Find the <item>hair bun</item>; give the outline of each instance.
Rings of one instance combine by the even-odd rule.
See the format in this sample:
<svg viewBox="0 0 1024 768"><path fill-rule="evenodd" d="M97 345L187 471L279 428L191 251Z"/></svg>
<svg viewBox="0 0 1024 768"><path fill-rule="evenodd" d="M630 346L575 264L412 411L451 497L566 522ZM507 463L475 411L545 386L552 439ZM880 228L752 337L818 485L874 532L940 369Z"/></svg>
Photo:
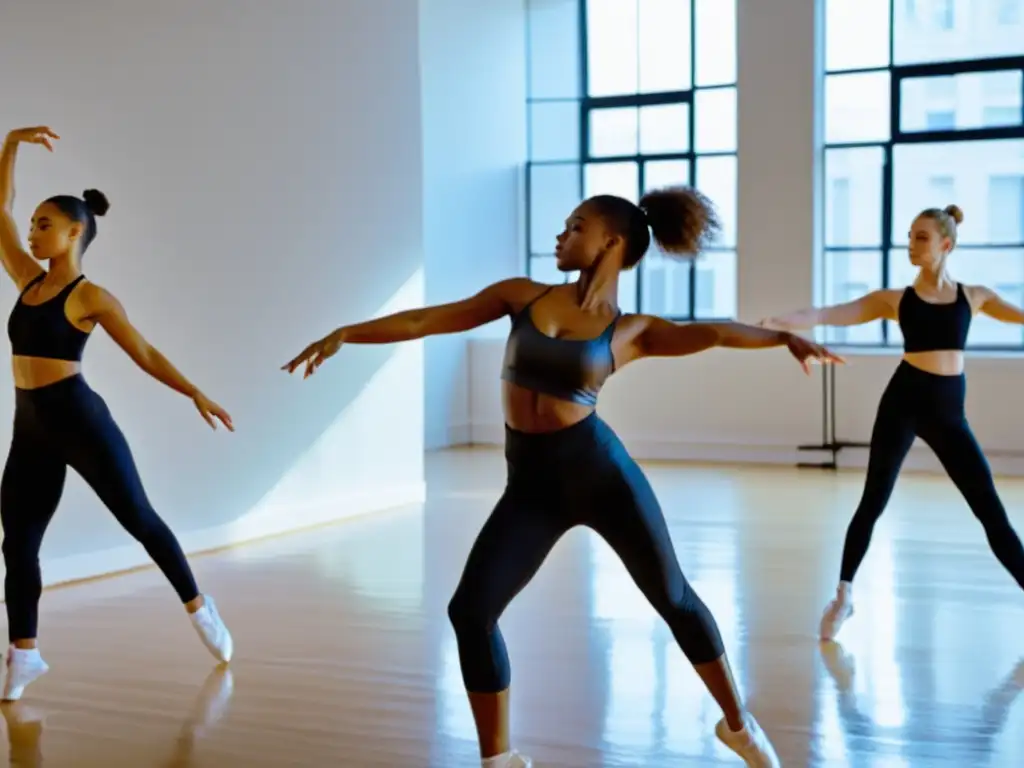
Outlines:
<svg viewBox="0 0 1024 768"><path fill-rule="evenodd" d="M95 216L104 216L109 209L109 203L105 195L97 189L89 189L84 191L82 198L90 210Z"/></svg>
<svg viewBox="0 0 1024 768"><path fill-rule="evenodd" d="M962 223L964 219L963 211L956 204L950 204L943 211L952 218L955 222L958 225Z"/></svg>

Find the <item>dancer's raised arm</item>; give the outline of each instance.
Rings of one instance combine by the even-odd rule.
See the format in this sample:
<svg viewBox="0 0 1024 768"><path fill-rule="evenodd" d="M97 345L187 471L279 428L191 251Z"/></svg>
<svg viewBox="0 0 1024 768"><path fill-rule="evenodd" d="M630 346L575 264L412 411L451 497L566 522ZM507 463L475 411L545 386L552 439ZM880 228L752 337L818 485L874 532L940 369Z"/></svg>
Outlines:
<svg viewBox="0 0 1024 768"><path fill-rule="evenodd" d="M47 126L12 130L5 138L0 156L0 259L5 270L21 292L42 273L43 269L26 251L22 245L12 213L14 197L14 172L17 149L20 143L29 143L40 144L52 151L52 141L60 138Z"/></svg>

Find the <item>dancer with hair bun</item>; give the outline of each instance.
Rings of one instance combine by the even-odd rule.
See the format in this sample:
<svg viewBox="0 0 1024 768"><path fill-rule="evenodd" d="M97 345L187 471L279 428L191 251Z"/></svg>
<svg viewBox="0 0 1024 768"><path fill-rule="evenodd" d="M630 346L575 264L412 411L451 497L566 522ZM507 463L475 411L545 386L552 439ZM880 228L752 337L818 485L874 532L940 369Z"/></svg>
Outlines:
<svg viewBox="0 0 1024 768"><path fill-rule="evenodd" d="M913 284L905 289L877 290L853 301L832 307L809 309L762 321L763 327L792 331L822 326L853 326L881 319L898 320L904 340L904 355L881 400L871 436L869 460L863 495L847 531L837 592L824 611L818 631L822 640L832 640L854 612L852 582L868 548L873 529L887 505L906 456L916 436L930 446L980 522L995 556L1020 586L1024 589L1024 550L998 495L990 468L965 415L964 351L972 318L980 312L1005 323L1024 324L1024 311L1003 301L991 288L958 283L947 273L947 259L955 247L963 212L952 204L944 209L928 208L915 217L909 233L909 259L920 270Z"/></svg>
<svg viewBox="0 0 1024 768"><path fill-rule="evenodd" d="M51 151L58 136L46 126L14 130L6 136L0 156L0 260L21 293L8 320L16 403L12 439L0 486L0 516L4 536L2 548L6 568L5 595L10 644L2 696L7 701L20 699L26 686L49 670L37 646L38 607L42 586L38 556L45 531L62 496L67 466L79 473L121 524L143 546L174 587L204 645L220 663L231 660L233 641L211 597L201 594L177 539L150 504L125 438L100 395L91 389L81 374L82 353L94 327L101 326L142 370L191 399L202 417L215 429L217 420L233 431L230 415L193 385L131 325L120 302L109 292L84 278L80 260L97 233L96 219L108 212L107 198L97 190L88 190L80 197L62 195L49 198L35 209L28 237L30 254L22 247L12 215L15 156L20 143L39 144Z"/></svg>
<svg viewBox="0 0 1024 768"><path fill-rule="evenodd" d="M718 738L752 767L769 768L779 765L775 750L737 692L715 619L682 573L661 508L643 472L608 425L595 414L598 395L608 377L628 364L646 357L691 355L715 347L750 349L784 346L806 369L808 362L836 360L827 350L797 336L729 322L677 324L658 317L621 313L617 302L620 274L638 264L654 239L666 253L693 257L719 226L711 203L694 189L678 188L647 193L638 204L607 194L588 199L571 213L555 247L559 270L580 273L576 282L545 287L523 277L500 282L463 301L405 312L341 328L310 345L283 367L291 373L303 365L307 377L344 344L384 344L468 330L507 316L512 320L502 371L508 477L504 493L478 535L448 609L458 644L462 674L476 723L483 768L527 768L533 763L510 747L509 722L510 663L498 620L512 599L531 580L561 536L579 524L593 529L611 545L646 598L663 618L725 716L715 727Z"/></svg>

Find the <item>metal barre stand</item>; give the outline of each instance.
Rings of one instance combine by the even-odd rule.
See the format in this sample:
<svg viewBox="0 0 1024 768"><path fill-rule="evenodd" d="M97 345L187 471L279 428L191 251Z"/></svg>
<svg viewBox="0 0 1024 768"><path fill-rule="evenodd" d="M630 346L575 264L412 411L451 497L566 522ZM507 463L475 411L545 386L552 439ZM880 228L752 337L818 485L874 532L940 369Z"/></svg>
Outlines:
<svg viewBox="0 0 1024 768"><path fill-rule="evenodd" d="M807 444L798 446L799 451L831 452L831 459L823 462L798 462L797 466L801 468L817 468L831 470L837 470L837 457L840 451L845 448L869 448L869 443L845 441L836 439L836 402L835 364L821 365L822 373L822 442L818 444Z"/></svg>

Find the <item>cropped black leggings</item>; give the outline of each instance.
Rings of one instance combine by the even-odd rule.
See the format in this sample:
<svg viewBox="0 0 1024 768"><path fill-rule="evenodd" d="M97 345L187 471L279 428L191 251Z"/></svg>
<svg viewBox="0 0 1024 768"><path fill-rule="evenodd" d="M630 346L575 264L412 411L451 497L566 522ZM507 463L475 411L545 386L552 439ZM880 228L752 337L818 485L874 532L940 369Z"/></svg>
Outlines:
<svg viewBox="0 0 1024 768"><path fill-rule="evenodd" d="M61 497L68 465L78 472L127 531L140 542L171 583L184 604L196 598L199 593L192 572L174 535L153 509L147 497L127 443L102 398L92 390L79 374L47 386L30 390L17 389L12 442L0 486L0 515L4 536L2 547L6 567L5 591L10 641L36 638L41 584L39 553L43 537Z"/></svg>
<svg viewBox="0 0 1024 768"><path fill-rule="evenodd" d="M990 467L967 422L965 411L966 380L964 375L943 376L927 373L903 361L883 394L872 433L866 481L861 501L848 528L841 566L841 581L852 581L866 553L875 524L888 503L902 465L916 435L930 446L983 527L992 551L1020 586L1024 589L1024 549L1008 518L995 487Z"/></svg>
<svg viewBox="0 0 1024 768"><path fill-rule="evenodd" d="M648 481L611 429L593 413L580 423L554 433L528 434L506 428L507 487L478 535L448 609L457 639L464 684L470 693L496 693L510 686L510 668L506 647L497 623L510 601L530 581L560 537L575 526L584 525L598 532L618 555L641 592L666 621L685 655L694 665L714 661L725 651L715 620L684 577L677 560L663 514Z"/></svg>

